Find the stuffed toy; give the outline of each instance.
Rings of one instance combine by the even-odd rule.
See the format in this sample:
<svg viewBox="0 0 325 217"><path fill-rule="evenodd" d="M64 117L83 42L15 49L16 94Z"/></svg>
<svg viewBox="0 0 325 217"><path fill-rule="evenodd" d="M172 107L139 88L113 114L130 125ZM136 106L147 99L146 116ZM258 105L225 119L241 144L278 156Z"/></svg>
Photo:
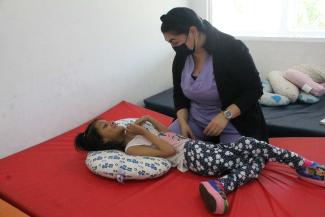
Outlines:
<svg viewBox="0 0 325 217"><path fill-rule="evenodd" d="M302 65L299 65L292 68L295 69L299 71L304 73L305 74L309 75L313 81L320 84L325 83L325 69L323 69L319 67L311 65L307 65L306 64Z"/></svg>
<svg viewBox="0 0 325 217"><path fill-rule="evenodd" d="M263 94L259 100L260 104L266 106L283 106L297 101L302 103L311 104L316 103L320 100L319 96L325 95L325 70L313 66L307 65L302 65L291 68L285 71L272 71L268 74L267 79L262 81L263 90Z"/></svg>
<svg viewBox="0 0 325 217"><path fill-rule="evenodd" d="M260 104L266 106L282 106L287 105L291 102L290 101L288 97L273 93L273 90L268 80L263 80L262 82L263 90L263 94L259 100Z"/></svg>
<svg viewBox="0 0 325 217"><path fill-rule="evenodd" d="M283 77L289 81L294 84L302 90L307 93L310 93L315 96L321 96L325 94L325 87L320 84L313 81L309 75L297 70L293 69L288 69L283 73Z"/></svg>
<svg viewBox="0 0 325 217"><path fill-rule="evenodd" d="M297 99L299 94L299 90L298 87L287 80L283 77L283 72L281 71L271 71L268 75L268 79L271 85L274 92L275 93L286 97L289 98L290 102L292 103L296 102Z"/></svg>
<svg viewBox="0 0 325 217"><path fill-rule="evenodd" d="M263 90L263 94L259 100L259 103L264 106L273 106L271 107L278 106L284 106L290 104L290 99L285 96L283 96L279 94L273 93L272 87L271 86L268 80L262 80ZM297 101L301 103L309 104L313 104L318 102L321 98L312 95L303 91L300 91L298 95Z"/></svg>

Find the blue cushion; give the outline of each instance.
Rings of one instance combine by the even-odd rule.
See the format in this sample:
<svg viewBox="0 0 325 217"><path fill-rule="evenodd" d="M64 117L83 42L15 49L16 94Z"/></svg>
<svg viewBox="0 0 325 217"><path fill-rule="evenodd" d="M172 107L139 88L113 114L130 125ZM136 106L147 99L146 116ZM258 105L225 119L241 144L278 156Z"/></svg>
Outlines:
<svg viewBox="0 0 325 217"><path fill-rule="evenodd" d="M259 101L261 105L268 106L282 106L287 105L291 102L290 101L288 97L277 94L270 93L264 92Z"/></svg>
<svg viewBox="0 0 325 217"><path fill-rule="evenodd" d="M315 96L311 94L309 94L303 91L301 91L298 96L298 101L304 103L309 104L313 104L319 102L320 98Z"/></svg>

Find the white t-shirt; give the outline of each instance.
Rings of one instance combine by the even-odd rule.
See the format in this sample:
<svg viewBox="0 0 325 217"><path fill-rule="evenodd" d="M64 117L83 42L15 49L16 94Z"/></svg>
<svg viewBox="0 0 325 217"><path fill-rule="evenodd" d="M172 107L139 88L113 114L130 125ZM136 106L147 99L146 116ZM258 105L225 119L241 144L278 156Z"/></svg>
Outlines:
<svg viewBox="0 0 325 217"><path fill-rule="evenodd" d="M181 136L177 134L170 132L163 133L161 132L157 134L156 135L167 142L173 146L176 152L176 154L170 157L166 158L166 159L170 161L172 165L172 167L175 167L182 172L186 172L188 169L184 163L184 147L185 143L190 139ZM126 152L129 147L141 145L151 146L155 147L151 142L144 137L140 135L136 135L126 146L125 150Z"/></svg>

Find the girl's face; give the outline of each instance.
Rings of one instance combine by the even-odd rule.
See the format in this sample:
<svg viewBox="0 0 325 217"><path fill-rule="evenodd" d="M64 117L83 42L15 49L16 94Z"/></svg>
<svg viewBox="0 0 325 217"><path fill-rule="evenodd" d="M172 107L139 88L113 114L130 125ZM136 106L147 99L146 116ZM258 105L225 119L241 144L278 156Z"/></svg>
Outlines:
<svg viewBox="0 0 325 217"><path fill-rule="evenodd" d="M103 139L104 142L113 141L118 141L122 139L124 135L124 131L125 131L124 127L119 126L113 121L101 120L96 121L96 122L94 126L96 129L98 133Z"/></svg>

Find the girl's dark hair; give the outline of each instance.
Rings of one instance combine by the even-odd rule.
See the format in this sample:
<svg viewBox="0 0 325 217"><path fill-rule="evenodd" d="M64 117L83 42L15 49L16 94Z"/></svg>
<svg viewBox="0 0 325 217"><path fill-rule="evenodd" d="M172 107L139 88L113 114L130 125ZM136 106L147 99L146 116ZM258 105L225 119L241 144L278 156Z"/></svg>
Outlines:
<svg viewBox="0 0 325 217"><path fill-rule="evenodd" d="M124 151L123 145L117 142L110 142L104 143L102 138L97 131L95 127L95 122L96 124L97 118L90 123L85 131L85 132L78 134L75 139L75 148L78 150L90 151L109 150L114 150L112 149Z"/></svg>
<svg viewBox="0 0 325 217"><path fill-rule="evenodd" d="M184 7L177 7L172 9L168 12L168 13L161 16L160 19L162 22L161 29L162 33L171 32L173 32L177 34L187 34L191 26L195 26L200 32L204 32L205 28L203 22L203 21L192 9Z"/></svg>

